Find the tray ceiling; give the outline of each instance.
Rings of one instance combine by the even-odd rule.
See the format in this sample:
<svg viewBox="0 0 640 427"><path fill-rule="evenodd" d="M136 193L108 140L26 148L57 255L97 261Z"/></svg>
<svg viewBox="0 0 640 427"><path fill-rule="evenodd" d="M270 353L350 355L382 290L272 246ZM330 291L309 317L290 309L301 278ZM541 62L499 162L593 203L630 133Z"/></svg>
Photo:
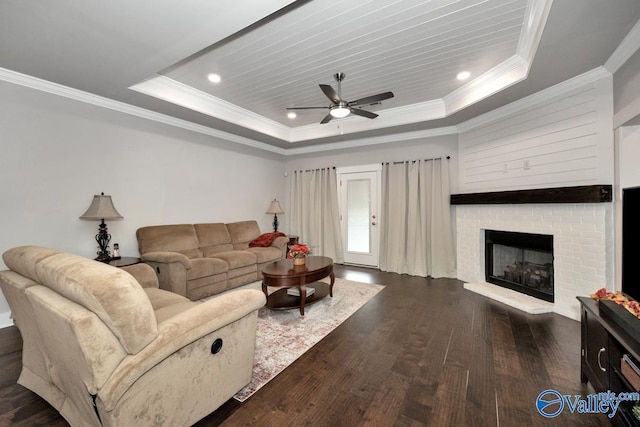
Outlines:
<svg viewBox="0 0 640 427"><path fill-rule="evenodd" d="M551 2L542 0L407 0L392 2L384 0L325 0L307 2L264 21L251 30L226 39L161 72L155 77L133 87L137 91L216 117L248 126L254 130L291 142L295 142L352 131L380 128L442 118L525 77L543 28ZM375 120L351 116L342 121L319 125L331 104L318 87L319 83L332 85L337 91L337 84L332 75L343 71L347 77L342 83L342 99L351 100L392 90L394 98L364 108L380 115ZM322 106L326 109L296 111L296 119L287 118L287 107ZM221 83L212 83L206 78L211 72L221 76ZM465 82L455 77L464 70L472 76ZM476 94L478 82L492 89Z"/></svg>
<svg viewBox="0 0 640 427"><path fill-rule="evenodd" d="M177 3L117 0L89 5L81 0L68 0L54 4L6 0L0 3L0 79L31 86L218 136L228 135L230 140L279 150L452 126L563 81L603 66L640 18L640 3L636 0L458 0L237 0L233 2L209 2L186 0ZM392 90L395 96L376 105L362 107L380 115L374 120L352 115L320 126L330 104L318 86L325 83L337 88L333 75L339 71L347 75L342 84L342 97L349 100ZM296 119L287 118L287 107L320 106L327 109L298 110ZM455 78L459 71L469 71L470 79L462 81ZM206 78L212 72L222 76L217 85Z"/></svg>
<svg viewBox="0 0 640 427"><path fill-rule="evenodd" d="M527 0L505 1L438 1L408 0L392 3L386 0L310 2L247 33L215 46L176 66L164 71L162 75L285 125L294 126L318 123L324 114L318 111L298 112L298 120L292 121L286 117L286 108L298 105L325 106L329 103L318 87L319 82L336 86L332 75L340 70L348 75L342 86L343 97L353 99L391 89L396 96L379 107L384 109L404 106L442 98L465 84L455 78L459 71L467 70L475 77L482 75L516 54L525 19ZM219 85L207 81L208 73L217 73L224 79Z"/></svg>

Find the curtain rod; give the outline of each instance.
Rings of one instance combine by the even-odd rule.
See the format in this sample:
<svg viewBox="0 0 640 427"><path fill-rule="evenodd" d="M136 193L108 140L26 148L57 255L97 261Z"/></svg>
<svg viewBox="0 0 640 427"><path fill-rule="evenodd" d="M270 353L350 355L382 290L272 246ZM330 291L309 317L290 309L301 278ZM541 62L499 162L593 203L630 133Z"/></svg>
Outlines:
<svg viewBox="0 0 640 427"><path fill-rule="evenodd" d="M392 164L401 164L410 162L414 163L420 160L415 160L407 161L409 160L405 161L400 161L392 162ZM442 159L444 157L437 157L436 158L426 159L421 160L423 161L430 161ZM446 159L448 160L452 157L450 156L446 156ZM381 164L386 165L384 164L389 164L389 162L384 162Z"/></svg>
<svg viewBox="0 0 640 427"><path fill-rule="evenodd" d="M322 170L329 169L336 169L336 167L334 165L333 167L319 168L313 169L299 170L295 170L292 172L296 173L301 172L306 172Z"/></svg>

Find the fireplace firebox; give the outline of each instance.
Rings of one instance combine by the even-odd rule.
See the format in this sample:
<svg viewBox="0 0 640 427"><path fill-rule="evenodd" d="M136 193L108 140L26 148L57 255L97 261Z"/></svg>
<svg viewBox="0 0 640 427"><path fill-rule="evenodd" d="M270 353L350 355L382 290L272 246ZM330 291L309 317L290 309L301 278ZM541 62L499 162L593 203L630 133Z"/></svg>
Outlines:
<svg viewBox="0 0 640 427"><path fill-rule="evenodd" d="M485 230L485 267L486 281L510 289L550 302L554 302L553 240L553 236L548 235L489 230Z"/></svg>

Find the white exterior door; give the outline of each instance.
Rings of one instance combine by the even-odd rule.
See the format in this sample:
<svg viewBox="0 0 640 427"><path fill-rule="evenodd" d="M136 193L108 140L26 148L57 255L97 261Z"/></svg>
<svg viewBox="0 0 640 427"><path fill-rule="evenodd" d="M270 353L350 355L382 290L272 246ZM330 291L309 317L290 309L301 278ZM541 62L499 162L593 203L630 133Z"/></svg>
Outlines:
<svg viewBox="0 0 640 427"><path fill-rule="evenodd" d="M381 169L377 164L372 166L352 168L338 168L338 180L340 199L340 220L344 252L344 263L376 267L380 264L378 259L379 233L379 210Z"/></svg>

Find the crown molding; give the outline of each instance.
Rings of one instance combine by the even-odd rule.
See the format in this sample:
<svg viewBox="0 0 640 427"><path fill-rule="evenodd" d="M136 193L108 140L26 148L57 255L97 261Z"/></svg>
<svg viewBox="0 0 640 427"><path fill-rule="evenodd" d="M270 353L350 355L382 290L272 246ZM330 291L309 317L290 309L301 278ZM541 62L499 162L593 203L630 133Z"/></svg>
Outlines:
<svg viewBox="0 0 640 427"><path fill-rule="evenodd" d="M465 132L490 123L512 114L525 110L580 88L604 78L611 77L611 74L603 67L597 67L597 68L555 85L501 107L457 125L457 129L461 132Z"/></svg>
<svg viewBox="0 0 640 427"><path fill-rule="evenodd" d="M495 67L456 90L447 95L443 99L446 109L446 116L453 114L514 84L526 79L542 35L551 7L553 0L530 0L527 5L527 10L525 14L525 26L521 33L516 53Z"/></svg>
<svg viewBox="0 0 640 427"><path fill-rule="evenodd" d="M604 66L612 74L616 72L640 47L640 20L634 26L616 49L607 61Z"/></svg>
<svg viewBox="0 0 640 427"><path fill-rule="evenodd" d="M203 134L224 140L279 154L284 154L285 150L271 145L194 123L121 102L41 79L6 69L0 67L0 80L44 92L107 109L169 125Z"/></svg>
<svg viewBox="0 0 640 427"><path fill-rule="evenodd" d="M445 96L443 100L446 107L446 116L450 115L467 107L504 89L526 78L530 65L517 55L514 55L497 66L453 92Z"/></svg>
<svg viewBox="0 0 640 427"><path fill-rule="evenodd" d="M274 121L199 90L162 75L156 75L146 80L128 88L130 89L207 115L286 141L290 141L290 128Z"/></svg>
<svg viewBox="0 0 640 427"><path fill-rule="evenodd" d="M517 55L526 62L530 64L533 60L545 27L553 2L553 0L543 0L537 1L533 0L528 2L527 7L527 11L525 14L525 27L521 33L517 49Z"/></svg>
<svg viewBox="0 0 640 427"><path fill-rule="evenodd" d="M306 154L334 150L338 150L397 142L404 142L424 138L447 135L457 134L458 130L456 126L445 127L390 135L350 140L311 146L287 149L285 154L286 156Z"/></svg>

